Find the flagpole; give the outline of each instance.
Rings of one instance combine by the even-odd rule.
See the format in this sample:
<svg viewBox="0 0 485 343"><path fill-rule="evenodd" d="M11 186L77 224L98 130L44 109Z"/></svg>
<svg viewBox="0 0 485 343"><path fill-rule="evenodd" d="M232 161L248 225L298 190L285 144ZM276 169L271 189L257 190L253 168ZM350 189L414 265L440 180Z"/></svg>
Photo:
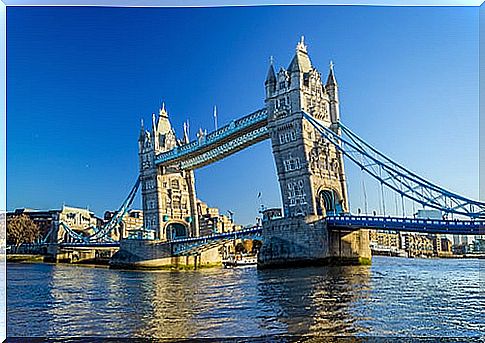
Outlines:
<svg viewBox="0 0 485 343"><path fill-rule="evenodd" d="M217 117L217 108L218 107L214 106L214 110L213 114L214 116L215 130L219 129L218 128Z"/></svg>

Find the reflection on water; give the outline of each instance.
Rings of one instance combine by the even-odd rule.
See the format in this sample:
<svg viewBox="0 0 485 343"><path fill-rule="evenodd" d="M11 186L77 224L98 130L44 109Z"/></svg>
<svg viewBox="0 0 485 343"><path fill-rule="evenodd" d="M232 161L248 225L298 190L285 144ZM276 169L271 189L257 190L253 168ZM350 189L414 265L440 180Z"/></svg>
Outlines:
<svg viewBox="0 0 485 343"><path fill-rule="evenodd" d="M478 260L424 260L375 257L372 266L286 269L260 271L253 268L231 269L217 269L183 272L144 272L124 271L66 265L28 264L8 264L8 336L116 336L195 337L258 336L278 334L345 335L401 335L476 336L484 334L484 304L480 292Z"/></svg>

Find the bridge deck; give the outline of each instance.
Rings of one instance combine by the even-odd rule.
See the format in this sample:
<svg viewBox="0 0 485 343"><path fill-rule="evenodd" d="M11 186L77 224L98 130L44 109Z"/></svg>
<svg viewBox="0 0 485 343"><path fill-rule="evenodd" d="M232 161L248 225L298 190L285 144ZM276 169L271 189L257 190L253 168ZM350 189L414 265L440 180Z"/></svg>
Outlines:
<svg viewBox="0 0 485 343"><path fill-rule="evenodd" d="M183 169L193 169L201 167L226 157L256 143L257 143L270 137L267 128L267 113L265 109L261 109L249 115L234 121L227 125L199 139L182 146L157 155L155 160L157 165L176 165Z"/></svg>
<svg viewBox="0 0 485 343"><path fill-rule="evenodd" d="M351 229L355 230L361 228L398 231L438 234L480 235L485 233L485 221L481 220L444 220L422 219L391 217L354 216L353 216L330 216L326 218L329 228L340 229Z"/></svg>

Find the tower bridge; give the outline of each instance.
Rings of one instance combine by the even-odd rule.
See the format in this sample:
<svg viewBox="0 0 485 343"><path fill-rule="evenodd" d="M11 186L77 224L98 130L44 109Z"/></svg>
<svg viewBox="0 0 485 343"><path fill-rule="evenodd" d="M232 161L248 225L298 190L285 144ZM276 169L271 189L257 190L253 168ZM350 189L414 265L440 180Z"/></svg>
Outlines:
<svg viewBox="0 0 485 343"><path fill-rule="evenodd" d="M484 234L485 203L471 200L442 188L418 176L379 152L343 125L340 119L339 87L331 64L325 81L312 63L303 39L297 44L294 56L287 68L276 69L271 61L265 81L265 98L263 107L208 134L200 131L195 140L190 141L186 127L182 139L177 139L164 105L152 119L151 131L141 126L138 142L140 170L139 178L144 216L144 228L155 232L155 242L121 241L121 250L128 261L158 260L175 256L198 254L231 238L231 234L200 237L194 170L210 164L266 139L270 140L280 187L283 217L264 221L261 227L233 234L238 237L256 235L263 243L257 262L262 267L308 263L323 263L336 260L347 263L366 263L371 257L367 228L377 228L432 233ZM350 215L344 158L354 163L384 186L405 198L427 207L437 209L446 214L455 214L468 217L467 221L415 220L408 218L380 218ZM96 231L96 239L106 236L129 206L137 189L137 185L123 205L111 226Z"/></svg>

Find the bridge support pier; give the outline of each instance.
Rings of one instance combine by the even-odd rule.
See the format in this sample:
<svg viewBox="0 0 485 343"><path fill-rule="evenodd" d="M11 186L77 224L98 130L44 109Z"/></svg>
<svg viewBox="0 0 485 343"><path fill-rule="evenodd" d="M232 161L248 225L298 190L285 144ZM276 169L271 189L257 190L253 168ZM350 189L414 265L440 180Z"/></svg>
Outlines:
<svg viewBox="0 0 485 343"><path fill-rule="evenodd" d="M219 246L189 255L174 255L172 243L160 240L140 240L126 239L120 241L120 250L110 259L110 268L135 269L197 269L218 266L222 266L222 257Z"/></svg>
<svg viewBox="0 0 485 343"><path fill-rule="evenodd" d="M268 221L263 224L263 233L264 241L258 256L258 268L288 267L314 265L345 265L370 264L371 260L368 231L364 230L346 231L337 231L329 230L324 219L314 216L302 217L284 218Z"/></svg>

